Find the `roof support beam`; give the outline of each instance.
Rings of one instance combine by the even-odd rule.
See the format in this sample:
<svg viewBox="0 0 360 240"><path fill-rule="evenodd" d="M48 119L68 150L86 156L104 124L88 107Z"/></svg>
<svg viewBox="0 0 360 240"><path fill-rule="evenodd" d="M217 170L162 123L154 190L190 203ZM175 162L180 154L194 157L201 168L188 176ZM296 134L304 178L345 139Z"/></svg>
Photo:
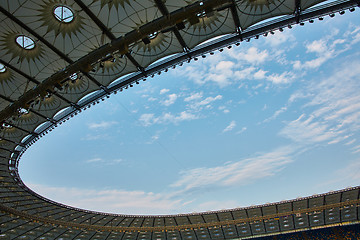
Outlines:
<svg viewBox="0 0 360 240"><path fill-rule="evenodd" d="M239 33L241 32L241 27L239 17L236 9L236 5L235 0L232 0L232 3L230 7L231 12L236 28Z"/></svg>
<svg viewBox="0 0 360 240"><path fill-rule="evenodd" d="M36 115L37 115L46 120L52 122L57 122L54 119L47 117L38 112L33 110L34 109L30 109L29 111L35 114ZM0 94L0 98L1 98L9 102L14 103L15 101L7 97ZM1 122L5 121L7 119L2 120L4 121L0 121Z"/></svg>
<svg viewBox="0 0 360 240"><path fill-rule="evenodd" d="M0 63L14 71L21 75L30 81L38 85L40 82L36 80L36 79L32 77L15 67L0 59ZM58 93L54 92L56 93L52 93L62 100L68 103L69 104L73 105L74 107L78 109L80 108L77 104L72 102L68 100L64 97Z"/></svg>
<svg viewBox="0 0 360 240"><path fill-rule="evenodd" d="M169 16L169 12L164 3L162 0L155 0L155 3L158 8L164 17L165 16ZM179 31L175 26L172 31L173 31L177 39L183 48L183 49L187 51L188 49L188 47L181 35Z"/></svg>
<svg viewBox="0 0 360 240"><path fill-rule="evenodd" d="M70 64L71 64L75 61L72 60L62 52L50 43L44 38L37 33L32 29L18 19L10 13L6 11L3 7L0 6L0 12L2 13L21 27L30 33L35 37L38 39L45 45L60 57L64 60L68 62ZM86 72L83 71L81 72L85 75L98 86L102 86L96 79L91 76Z"/></svg>
<svg viewBox="0 0 360 240"><path fill-rule="evenodd" d="M82 9L92 20L101 30L110 40L112 40L116 39L115 35L107 28L85 4L80 0L74 0Z"/></svg>
<svg viewBox="0 0 360 240"><path fill-rule="evenodd" d="M116 36L104 25L90 9L80 0L74 0L83 10L92 20L101 30L108 38L112 41L116 39ZM140 71L143 71L144 69L132 56L131 54L127 52L125 55Z"/></svg>
<svg viewBox="0 0 360 240"><path fill-rule="evenodd" d="M65 68L57 72L45 80L34 89L32 89L27 92L15 102L0 112L0 122L8 118L17 112L18 108L27 107L28 103L33 100L36 96L43 94L49 89L53 88L54 85L80 70L84 71L88 71L92 64L103 58L108 54L111 54L116 51L123 52L126 50L129 45L142 39L146 36L156 31L160 31L168 27L175 26L178 22L182 21L195 14L208 8L212 8L229 2L231 0L207 0L202 2L202 6L197 2L179 10L175 11L166 17L164 16L142 26L139 29L131 31L124 36L120 37L105 45L95 50L71 64ZM0 11L4 11L7 13L2 7Z"/></svg>

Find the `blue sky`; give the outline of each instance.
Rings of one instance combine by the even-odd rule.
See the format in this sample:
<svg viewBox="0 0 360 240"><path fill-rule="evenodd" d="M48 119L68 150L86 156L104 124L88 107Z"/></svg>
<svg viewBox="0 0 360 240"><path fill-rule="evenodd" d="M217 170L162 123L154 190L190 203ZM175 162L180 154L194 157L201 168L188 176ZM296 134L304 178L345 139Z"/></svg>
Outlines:
<svg viewBox="0 0 360 240"><path fill-rule="evenodd" d="M133 214L172 214L224 209L279 201L358 185L360 178L360 94L360 22L357 11L310 23L250 41L188 64L170 70L116 95L87 110L64 124L39 141L24 154L20 162L20 175L26 184L41 195L72 206L99 211Z"/></svg>

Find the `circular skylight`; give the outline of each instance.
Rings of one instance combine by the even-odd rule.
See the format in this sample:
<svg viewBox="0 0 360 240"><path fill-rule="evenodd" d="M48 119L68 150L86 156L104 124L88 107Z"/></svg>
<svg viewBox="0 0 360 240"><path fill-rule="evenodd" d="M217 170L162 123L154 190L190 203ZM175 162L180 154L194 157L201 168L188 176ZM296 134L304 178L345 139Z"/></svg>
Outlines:
<svg viewBox="0 0 360 240"><path fill-rule="evenodd" d="M75 73L69 76L69 77L71 81L74 81L78 79L78 77L77 73Z"/></svg>
<svg viewBox="0 0 360 240"><path fill-rule="evenodd" d="M34 48L35 47L35 43L34 40L29 37L24 35L21 35L16 38L16 43L21 47L27 50L30 50Z"/></svg>
<svg viewBox="0 0 360 240"><path fill-rule="evenodd" d="M66 23L70 23L74 18L74 14L72 10L68 7L63 5L61 5L54 8L54 12L53 12L56 19L61 22Z"/></svg>
<svg viewBox="0 0 360 240"><path fill-rule="evenodd" d="M150 40L151 40L157 37L158 33L159 32L154 32L148 35L148 36Z"/></svg>
<svg viewBox="0 0 360 240"><path fill-rule="evenodd" d="M2 64L0 64L0 73L2 73L6 71L6 67Z"/></svg>

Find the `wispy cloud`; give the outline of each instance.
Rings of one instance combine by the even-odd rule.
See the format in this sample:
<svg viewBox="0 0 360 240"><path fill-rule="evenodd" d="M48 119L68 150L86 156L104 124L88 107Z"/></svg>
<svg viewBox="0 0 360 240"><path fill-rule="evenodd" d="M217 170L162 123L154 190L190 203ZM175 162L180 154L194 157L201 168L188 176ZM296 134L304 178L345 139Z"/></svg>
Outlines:
<svg viewBox="0 0 360 240"><path fill-rule="evenodd" d="M197 93L192 93L190 96L185 98L184 101L187 102L188 102L200 99L203 97L203 93L201 92L195 92Z"/></svg>
<svg viewBox="0 0 360 240"><path fill-rule="evenodd" d="M245 185L257 180L274 175L281 170L292 161L290 155L293 154L296 148L292 146L281 147L271 152L258 155L259 156L238 161L239 162L228 163L221 166L213 167L206 167L191 169L182 172L182 177L171 186L175 187L182 188L186 191L188 191L211 186L224 186Z"/></svg>
<svg viewBox="0 0 360 240"><path fill-rule="evenodd" d="M252 64L259 64L269 60L269 55L268 50L259 50L258 48L254 47L250 47L244 52L236 52L238 53L232 52L230 53L232 57L233 57L239 61L245 61Z"/></svg>
<svg viewBox="0 0 360 240"><path fill-rule="evenodd" d="M95 135L91 134L88 134L84 137L80 139L86 141L91 141L108 139L109 137L109 135L105 134L99 134Z"/></svg>
<svg viewBox="0 0 360 240"><path fill-rule="evenodd" d="M88 163L101 162L104 160L100 158L94 158L92 159L87 160L84 162Z"/></svg>
<svg viewBox="0 0 360 240"><path fill-rule="evenodd" d="M155 116L155 114L151 113L142 114L139 119L139 122L144 126L149 126L155 124L168 124L170 123L177 124L183 121L187 121L194 120L199 118L199 116L187 111L183 111L178 114L167 113L163 113L163 114L159 116Z"/></svg>
<svg viewBox="0 0 360 240"><path fill-rule="evenodd" d="M160 94L164 94L170 91L169 89L161 89L160 92Z"/></svg>
<svg viewBox="0 0 360 240"><path fill-rule="evenodd" d="M304 104L304 108L313 109L308 113L304 113L295 120L288 122L284 128L280 132L281 135L299 143L308 144L324 142L331 144L343 141L353 134L353 132L360 129L360 95L358 94L360 90L360 85L358 78L360 71L360 61L355 60L347 62L335 69L327 76L322 80L308 85L305 89L301 90L295 95L300 96L308 102Z"/></svg>
<svg viewBox="0 0 360 240"><path fill-rule="evenodd" d="M49 198L71 206L91 210L115 213L132 214L169 214L169 212L177 213L181 207L190 203L184 201L180 198L175 198L172 193L166 194L149 192L138 190L140 191L131 191L119 189L107 189L101 190L61 187L52 187L41 184L28 184L27 185L38 193Z"/></svg>
<svg viewBox="0 0 360 240"><path fill-rule="evenodd" d="M225 128L222 132L224 132L222 133L228 132L232 130L236 127L236 122L235 121L231 121L229 125L226 127Z"/></svg>
<svg viewBox="0 0 360 240"><path fill-rule="evenodd" d="M299 118L295 120L290 122L280 131L280 135L291 139L291 140L305 144L310 144L325 141L329 141L338 135L341 132L335 131L331 131L330 125L325 122L315 120L314 116L307 117L304 113Z"/></svg>
<svg viewBox="0 0 360 240"><path fill-rule="evenodd" d="M272 47L279 47L283 48L285 46L283 45L287 46L289 44L283 44L286 43L294 43L296 39L291 32L292 31L285 31L283 32L276 32L276 34L274 35L269 35L267 38L266 43L267 43ZM290 44L293 45L295 44Z"/></svg>
<svg viewBox="0 0 360 240"><path fill-rule="evenodd" d="M293 68L298 70L317 69L326 62L331 59L333 59L340 54L350 49L352 45L356 44L360 39L359 34L356 30L352 31L346 31L342 36L338 36L340 31L337 29L333 29L330 34L325 36L321 39L318 39L308 43L305 46L306 52L315 54L316 57L310 60L302 61L297 60L293 62ZM354 29L353 25L348 28Z"/></svg>
<svg viewBox="0 0 360 240"><path fill-rule="evenodd" d="M286 84L290 83L296 79L296 75L292 72L287 71L280 74L275 73L270 75L266 77L266 79L274 84Z"/></svg>
<svg viewBox="0 0 360 240"><path fill-rule="evenodd" d="M119 123L116 121L103 121L99 123L89 123L88 125L89 129L105 129L113 126Z"/></svg>
<svg viewBox="0 0 360 240"><path fill-rule="evenodd" d="M162 105L169 106L173 104L174 104L178 97L177 94L173 93L175 94L171 94L166 97L169 97L165 100L161 102Z"/></svg>
<svg viewBox="0 0 360 240"><path fill-rule="evenodd" d="M120 163L124 161L123 159L118 159L106 160L102 158L96 157L98 158L94 158L83 161L86 163L92 164L95 163L95 164L100 163L104 165L114 165Z"/></svg>
<svg viewBox="0 0 360 240"><path fill-rule="evenodd" d="M247 130L247 127L243 127L242 129L236 132L236 134L241 134Z"/></svg>
<svg viewBox="0 0 360 240"><path fill-rule="evenodd" d="M202 100L192 102L188 106L193 109L198 109L198 110L204 107L209 108L212 106L210 104L214 102L222 99L223 98L222 95L218 95L214 97L208 97Z"/></svg>
<svg viewBox="0 0 360 240"><path fill-rule="evenodd" d="M288 107L286 106L281 107L279 110L278 110L274 112L274 114L270 117L264 120L263 122L267 122L271 121L275 119L281 114L286 111L287 111Z"/></svg>

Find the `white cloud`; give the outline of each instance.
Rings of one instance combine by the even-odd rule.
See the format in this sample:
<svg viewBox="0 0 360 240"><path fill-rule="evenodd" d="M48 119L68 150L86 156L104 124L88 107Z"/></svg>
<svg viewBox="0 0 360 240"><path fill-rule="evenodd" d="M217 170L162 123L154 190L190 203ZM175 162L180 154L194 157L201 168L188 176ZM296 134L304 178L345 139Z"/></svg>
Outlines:
<svg viewBox="0 0 360 240"><path fill-rule="evenodd" d="M141 191L131 191L119 189L107 189L101 190L61 187L52 187L40 184L36 184L26 183L29 187L41 195L53 200L75 207L91 210L105 212L129 214L169 214L169 212L175 213L179 210L179 206L183 206L185 203L182 199L173 197L173 193L166 194Z"/></svg>
<svg viewBox="0 0 360 240"><path fill-rule="evenodd" d="M160 92L160 94L164 94L170 91L169 89L161 89Z"/></svg>
<svg viewBox="0 0 360 240"><path fill-rule="evenodd" d="M244 126L241 130L236 132L236 134L240 134L246 131L248 129L245 127Z"/></svg>
<svg viewBox="0 0 360 240"><path fill-rule="evenodd" d="M90 129L105 129L113 126L114 125L118 124L118 122L114 121L103 121L99 123L89 123L88 126Z"/></svg>
<svg viewBox="0 0 360 240"><path fill-rule="evenodd" d="M328 50L327 44L325 40L323 39L319 39L321 40L316 40L306 45L307 52L311 52L321 54L326 51Z"/></svg>
<svg viewBox="0 0 360 240"><path fill-rule="evenodd" d="M204 79L209 82L213 82L217 83L219 87L223 87L227 86L231 84L233 79L233 73L234 75L232 68L234 67L235 63L231 61L221 61L214 66L210 67L210 71L209 72Z"/></svg>
<svg viewBox="0 0 360 240"><path fill-rule="evenodd" d="M199 118L199 116L187 111L183 111L176 115L175 115L171 113L163 113L163 114L159 116L155 116L154 114L142 114L139 119L140 123L144 126L149 126L155 124L168 124L170 123L177 124L183 121L187 121L194 120Z"/></svg>
<svg viewBox="0 0 360 240"><path fill-rule="evenodd" d="M147 142L145 143L148 144L152 144L157 141L160 137L159 134L158 134L151 136L151 139Z"/></svg>
<svg viewBox="0 0 360 240"><path fill-rule="evenodd" d="M247 49L246 52L233 52L231 56L240 61L245 61L251 64L260 64L268 60L269 59L269 55L267 50L260 51L258 48L254 47L251 47Z"/></svg>
<svg viewBox="0 0 360 240"><path fill-rule="evenodd" d="M87 160L84 162L89 163L100 162L104 160L100 158L94 158L92 159Z"/></svg>
<svg viewBox="0 0 360 240"><path fill-rule="evenodd" d="M215 101L220 100L222 99L222 95L218 95L214 97L208 97L203 100L198 102L194 102L191 106L194 108L198 108L201 107L206 106Z"/></svg>
<svg viewBox="0 0 360 240"><path fill-rule="evenodd" d="M308 144L325 142L332 144L344 141L356 131L360 129L360 83L357 78L360 74L360 60L356 60L348 61L336 68L321 80L313 83L311 82L303 89L294 94L290 97L289 102L292 102L300 98L308 102L303 105L303 108L311 109L311 111L298 117L298 119L291 121L281 130L280 135L299 143Z"/></svg>
<svg viewBox="0 0 360 240"><path fill-rule="evenodd" d="M324 141L329 141L340 134L340 132L333 131L327 123L315 120L314 116L307 117L304 113L299 118L295 120L290 122L280 131L280 135L288 138L296 142L299 142L305 144L309 144L316 143Z"/></svg>
<svg viewBox="0 0 360 240"><path fill-rule="evenodd" d="M182 188L186 191L188 191L211 186L234 186L245 185L262 178L273 176L291 162L293 162L289 156L297 149L291 146L287 146L275 150L271 152L262 154L256 157L246 159L238 161L239 162L229 163L215 167L206 167L191 169L182 172L181 178L172 185L174 187Z"/></svg>
<svg viewBox="0 0 360 240"><path fill-rule="evenodd" d="M222 61L218 63L215 68L218 71L231 71L231 68L234 67L235 63L231 61Z"/></svg>
<svg viewBox="0 0 360 240"><path fill-rule="evenodd" d="M197 92L199 93L193 93L188 97L185 98L184 101L187 102L200 99L203 97L203 93L201 92Z"/></svg>
<svg viewBox="0 0 360 240"><path fill-rule="evenodd" d="M286 111L287 111L288 107L286 106L284 106L279 109L280 110L275 111L275 113L270 117L264 120L263 122L268 122L275 119L282 113Z"/></svg>
<svg viewBox="0 0 360 240"><path fill-rule="evenodd" d="M269 81L270 81L275 84L284 84L291 83L294 79L295 81L296 75L294 73L290 72L284 72L281 74L277 74L275 73L268 76L267 77L266 79Z"/></svg>
<svg viewBox="0 0 360 240"><path fill-rule="evenodd" d="M319 67L326 62L331 59L333 59L341 53L352 48L350 47L360 40L360 36L356 36L359 34L355 30L351 32L349 31L345 32L342 37L338 38L339 30L337 29L333 29L330 34L325 36L321 39L315 40L305 45L306 51L308 53L314 53L316 56L316 58L302 62L298 61L300 60L293 61L293 68L297 70L315 69ZM349 26L349 28L354 29L354 26Z"/></svg>
<svg viewBox="0 0 360 240"><path fill-rule="evenodd" d="M153 124L154 114L146 113L144 114L142 114L139 119L139 121L143 124L141 125L148 126Z"/></svg>
<svg viewBox="0 0 360 240"><path fill-rule="evenodd" d="M125 160L121 159L106 160L102 158L91 158L93 159L89 159L84 162L87 163L102 163L104 165L114 165L122 162Z"/></svg>
<svg viewBox="0 0 360 240"><path fill-rule="evenodd" d="M168 95L168 99L167 99L163 101L162 102L161 104L166 106L170 106L170 105L174 104L178 97L177 94L173 93L175 94L172 94Z"/></svg>
<svg viewBox="0 0 360 240"><path fill-rule="evenodd" d="M241 70L239 70L234 72L234 76L239 79L243 79L245 80L252 79L253 75L254 75L253 72L257 69L253 67L249 67Z"/></svg>
<svg viewBox="0 0 360 240"><path fill-rule="evenodd" d="M296 39L289 30L285 32L278 32L274 35L269 35L266 40L266 43L268 43L273 47L277 47L281 46L282 48L284 47L284 43L288 43L285 45L288 45L296 40Z"/></svg>
<svg viewBox="0 0 360 240"><path fill-rule="evenodd" d="M219 108L218 109L222 111L226 114L230 112L230 110L229 110L224 106L219 106Z"/></svg>
<svg viewBox="0 0 360 240"><path fill-rule="evenodd" d="M236 126L236 122L235 121L231 121L229 125L222 131L223 133L233 130Z"/></svg>
<svg viewBox="0 0 360 240"><path fill-rule="evenodd" d="M350 145L356 142L356 139L353 139L348 142L344 144L346 145Z"/></svg>
<svg viewBox="0 0 360 240"><path fill-rule="evenodd" d="M265 79L267 71L261 70L262 69L258 70L258 71L254 73L253 77L255 78L253 79Z"/></svg>
<svg viewBox="0 0 360 240"><path fill-rule="evenodd" d="M359 153L360 151L360 145L358 145L352 148L354 154L355 153Z"/></svg>
<svg viewBox="0 0 360 240"><path fill-rule="evenodd" d="M92 141L102 139L102 140L110 138L109 137L109 135L105 134L101 134L95 135L91 134L87 134L85 137L81 138L81 140L90 141Z"/></svg>

